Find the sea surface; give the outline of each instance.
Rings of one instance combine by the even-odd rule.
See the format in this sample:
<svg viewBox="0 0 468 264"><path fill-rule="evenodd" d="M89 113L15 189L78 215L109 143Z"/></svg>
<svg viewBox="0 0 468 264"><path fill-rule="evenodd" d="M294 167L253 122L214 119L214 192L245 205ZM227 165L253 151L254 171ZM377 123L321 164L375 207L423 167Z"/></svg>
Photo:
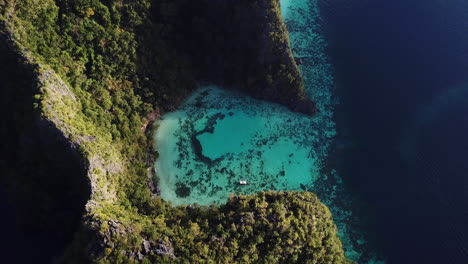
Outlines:
<svg viewBox="0 0 468 264"><path fill-rule="evenodd" d="M468 263L468 43L468 1L459 0L443 1L430 0L392 1L377 0L341 1L323 0L320 4L326 28L324 34L329 42L328 53L335 69L335 80L340 101L336 114L338 139L345 147L337 169L351 192L359 196L361 218L365 218L366 229L372 242L382 253L389 263Z"/></svg>
<svg viewBox="0 0 468 264"><path fill-rule="evenodd" d="M315 192L332 212L347 256L358 263L468 263L468 101L468 1L416 0L408 1L360 0L281 0L282 13L287 26L294 55L302 58L301 68L308 93L318 104L320 114L310 117L291 112L279 105L253 99L245 95L214 86L201 87L176 111L165 115L156 125L155 144L159 155L154 167L159 178L162 197L176 205L224 203L231 193L254 193L261 190L305 190ZM248 185L240 185L239 181L246 181Z"/></svg>

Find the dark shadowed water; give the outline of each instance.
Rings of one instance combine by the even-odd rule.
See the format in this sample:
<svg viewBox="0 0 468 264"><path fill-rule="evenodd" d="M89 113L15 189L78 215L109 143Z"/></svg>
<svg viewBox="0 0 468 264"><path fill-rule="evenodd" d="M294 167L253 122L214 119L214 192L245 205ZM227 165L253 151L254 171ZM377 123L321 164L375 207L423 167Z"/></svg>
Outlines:
<svg viewBox="0 0 468 264"><path fill-rule="evenodd" d="M326 34L331 44L329 52L336 71L336 77L342 103L337 114L337 123L342 140L347 146L341 170L341 174L354 192L360 197L368 223L368 229L377 247L382 250L389 263L468 263L468 46L468 1L404 0L342 1L322 0L322 9L326 19Z"/></svg>
<svg viewBox="0 0 468 264"><path fill-rule="evenodd" d="M18 224L16 220L16 209L7 201L9 200L1 188L0 190L0 211L2 212L0 221L0 225L2 228L0 243L0 257L4 263L31 263L42 264L51 263L52 256L58 253L57 249L63 246L52 239L49 239L47 235L37 232L33 234L30 232L26 232Z"/></svg>

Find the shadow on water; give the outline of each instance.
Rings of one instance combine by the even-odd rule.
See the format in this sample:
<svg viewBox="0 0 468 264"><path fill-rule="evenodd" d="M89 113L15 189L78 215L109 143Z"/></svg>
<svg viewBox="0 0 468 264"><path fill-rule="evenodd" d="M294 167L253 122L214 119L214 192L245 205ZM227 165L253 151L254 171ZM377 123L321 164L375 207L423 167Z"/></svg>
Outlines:
<svg viewBox="0 0 468 264"><path fill-rule="evenodd" d="M322 0L322 6L326 18L327 34L331 44L329 51L335 68L341 104L337 110L337 124L341 139L348 143L347 153L343 158L341 173L352 190L359 195L368 218L368 229L390 263L467 263L467 227L463 223L468 222L468 185L466 180L468 145L466 135L468 131L466 115L468 102L463 97L466 93L463 89L468 68L468 35L466 31L468 20L468 3L464 1L358 1L348 0L336 1ZM437 99L446 95L454 87L459 87L461 99L451 99L447 96L448 103Z"/></svg>
<svg viewBox="0 0 468 264"><path fill-rule="evenodd" d="M85 164L77 151L51 122L40 118L40 113L32 106L36 103L33 96L37 93L37 83L33 66L25 64L21 56L13 52L1 35L0 37L0 120L0 208L1 212L0 225L3 229L0 241L0 258L7 263L51 263L54 258L59 256L73 237L79 226L84 211L84 207L90 196L90 187L86 174Z"/></svg>

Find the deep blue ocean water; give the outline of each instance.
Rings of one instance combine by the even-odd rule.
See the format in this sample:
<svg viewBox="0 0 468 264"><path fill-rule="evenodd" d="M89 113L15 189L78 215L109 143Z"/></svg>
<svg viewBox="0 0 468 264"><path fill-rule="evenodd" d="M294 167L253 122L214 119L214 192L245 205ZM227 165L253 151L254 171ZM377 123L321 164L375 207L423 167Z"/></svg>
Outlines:
<svg viewBox="0 0 468 264"><path fill-rule="evenodd" d="M341 144L344 149L340 161L340 174L352 192L359 196L361 215L366 218L366 228L376 247L381 250L389 263L468 263L468 1L403 0L341 1L322 0L322 12L325 16L326 35L330 44L328 52L336 72L336 82L341 102L336 117Z"/></svg>

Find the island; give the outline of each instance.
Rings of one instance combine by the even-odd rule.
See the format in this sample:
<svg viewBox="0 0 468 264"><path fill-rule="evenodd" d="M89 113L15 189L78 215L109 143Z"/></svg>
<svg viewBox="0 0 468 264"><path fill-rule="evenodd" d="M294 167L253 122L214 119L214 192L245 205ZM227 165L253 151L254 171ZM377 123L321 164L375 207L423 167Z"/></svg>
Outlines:
<svg viewBox="0 0 468 264"><path fill-rule="evenodd" d="M213 84L244 93L255 98L278 103L303 114L312 115L318 110L306 94L302 77L290 48L288 33L282 19L279 0L182 0L168 1L40 0L0 1L1 107L2 158L0 164L1 184L17 209L17 216L25 230L41 233L59 245L50 256L60 263L352 263L345 257L330 210L311 192L266 191L250 195L233 194L224 205L203 206L195 204L175 206L159 197L157 177L152 169L157 150L152 147L152 123L165 113L174 110L201 84Z"/></svg>

